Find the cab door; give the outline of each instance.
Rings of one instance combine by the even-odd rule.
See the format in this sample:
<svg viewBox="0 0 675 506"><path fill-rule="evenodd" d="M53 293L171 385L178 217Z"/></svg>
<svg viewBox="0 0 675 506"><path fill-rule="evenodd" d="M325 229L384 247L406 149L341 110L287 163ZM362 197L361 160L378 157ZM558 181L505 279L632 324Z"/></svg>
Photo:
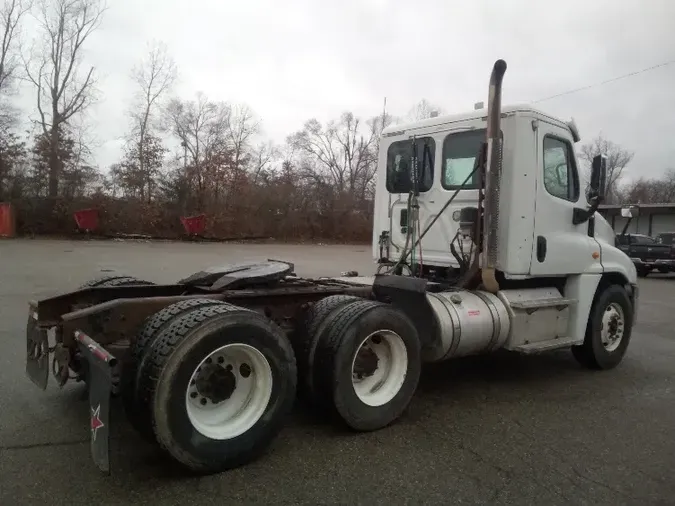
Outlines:
<svg viewBox="0 0 675 506"><path fill-rule="evenodd" d="M566 130L538 119L537 134L537 166L535 172L537 176L533 246L530 268L531 275L548 276L563 275L596 271L601 268L599 257L600 247L596 240L588 235L589 226L587 222L575 225L573 221L574 207L585 209L587 205L584 190L581 186L571 135Z"/></svg>

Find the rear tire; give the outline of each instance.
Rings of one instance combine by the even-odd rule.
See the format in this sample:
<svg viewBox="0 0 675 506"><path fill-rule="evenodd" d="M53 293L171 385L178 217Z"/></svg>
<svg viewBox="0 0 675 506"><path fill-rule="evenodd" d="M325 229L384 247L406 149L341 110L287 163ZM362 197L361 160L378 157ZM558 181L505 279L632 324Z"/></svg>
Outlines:
<svg viewBox="0 0 675 506"><path fill-rule="evenodd" d="M309 372L312 368L317 339L322 329L322 324L328 320L333 312L342 307L362 299L356 296L344 295L333 295L322 299L313 304L305 313L294 337L291 341L294 349L298 371L298 394L307 401L313 399L311 378Z"/></svg>
<svg viewBox="0 0 675 506"><path fill-rule="evenodd" d="M317 398L323 398L330 405L330 410L352 429L358 431L370 431L383 428L398 419L407 408L418 385L421 369L421 347L417 331L411 321L401 312L389 305L373 301L364 301L353 303L341 308L330 318L331 324L320 333L312 370Z"/></svg>
<svg viewBox="0 0 675 506"><path fill-rule="evenodd" d="M120 286L141 285L153 285L154 283L126 275L110 275L93 279L81 285L80 289L96 287Z"/></svg>
<svg viewBox="0 0 675 506"><path fill-rule="evenodd" d="M219 304L193 310L175 319L158 336L150 349L141 374L140 391L149 401L154 434L161 447L176 460L187 468L200 473L218 472L248 463L263 454L280 431L294 401L297 377L295 360L290 343L281 329L259 313L227 304ZM211 375L211 379L203 380L202 373Z"/></svg>
<svg viewBox="0 0 675 506"><path fill-rule="evenodd" d="M136 429L143 438L149 441L155 441L151 418L151 411L149 403L141 401L138 390L140 371L142 370L150 348L160 333L176 319L198 307L202 308L214 305L225 304L221 301L212 299L188 299L170 305L147 318L135 339L131 341L129 349L125 359L124 370L121 382L121 395L127 416L131 425Z"/></svg>
<svg viewBox="0 0 675 506"><path fill-rule="evenodd" d="M110 280L97 286L102 287L112 287L133 286L150 285L154 285L155 283L148 281L129 276Z"/></svg>
<svg viewBox="0 0 675 506"><path fill-rule="evenodd" d="M626 352L631 336L633 324L633 308L629 297L625 289L618 285L610 285L597 297L592 307L583 345L571 347L574 356L581 365L588 368L605 370L614 368L621 362Z"/></svg>

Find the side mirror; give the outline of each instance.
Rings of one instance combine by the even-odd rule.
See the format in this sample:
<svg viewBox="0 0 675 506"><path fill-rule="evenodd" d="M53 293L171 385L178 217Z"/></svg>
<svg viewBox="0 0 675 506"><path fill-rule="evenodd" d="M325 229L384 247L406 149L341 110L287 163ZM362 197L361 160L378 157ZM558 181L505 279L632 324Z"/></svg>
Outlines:
<svg viewBox="0 0 675 506"><path fill-rule="evenodd" d="M607 166L606 165L606 156L602 155L596 155L592 161L592 167L588 195L588 201L590 205L588 209L573 208L573 224L578 225L587 221L593 216L598 209L600 204L605 199Z"/></svg>
<svg viewBox="0 0 675 506"><path fill-rule="evenodd" d="M638 216L639 214L639 208L636 206L626 206L621 208L621 216L625 218L633 218Z"/></svg>
<svg viewBox="0 0 675 506"><path fill-rule="evenodd" d="M606 182L607 170L606 163L607 157L604 155L598 155L593 158L590 181L591 198L596 198L600 201L604 200L606 189Z"/></svg>

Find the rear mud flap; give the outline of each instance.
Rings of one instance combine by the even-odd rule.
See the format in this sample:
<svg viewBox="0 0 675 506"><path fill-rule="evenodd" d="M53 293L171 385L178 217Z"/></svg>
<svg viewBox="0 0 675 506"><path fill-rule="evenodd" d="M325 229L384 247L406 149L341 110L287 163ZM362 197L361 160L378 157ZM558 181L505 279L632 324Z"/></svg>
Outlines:
<svg viewBox="0 0 675 506"><path fill-rule="evenodd" d="M47 388L49 372L49 353L48 334L47 329L41 328L38 324L36 308L31 307L29 313L26 332L27 353L26 358L26 374L33 383L43 390Z"/></svg>
<svg viewBox="0 0 675 506"><path fill-rule="evenodd" d="M110 474L109 453L109 418L110 402L115 376L116 358L99 345L84 333L77 331L75 335L79 349L86 362L86 371L89 393L91 455L98 468L106 474Z"/></svg>

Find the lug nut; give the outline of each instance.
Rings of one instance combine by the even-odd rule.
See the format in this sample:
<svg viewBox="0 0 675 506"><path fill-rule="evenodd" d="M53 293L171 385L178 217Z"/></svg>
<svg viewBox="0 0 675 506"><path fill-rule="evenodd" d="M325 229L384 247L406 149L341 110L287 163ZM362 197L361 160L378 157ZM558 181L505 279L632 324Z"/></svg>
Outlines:
<svg viewBox="0 0 675 506"><path fill-rule="evenodd" d="M196 398L198 394L196 393L198 392L191 392L190 395L191 398Z"/></svg>
<svg viewBox="0 0 675 506"><path fill-rule="evenodd" d="M200 400L200 404L202 405L206 405L207 403L207 402L206 398L201 398Z"/></svg>
<svg viewBox="0 0 675 506"><path fill-rule="evenodd" d="M251 372L251 368L247 363L246 365L245 363L240 366L240 370L239 371L242 377L247 378L250 376Z"/></svg>
<svg viewBox="0 0 675 506"><path fill-rule="evenodd" d="M224 363L224 358L221 356L219 356L217 360L218 364L220 364Z"/></svg>

